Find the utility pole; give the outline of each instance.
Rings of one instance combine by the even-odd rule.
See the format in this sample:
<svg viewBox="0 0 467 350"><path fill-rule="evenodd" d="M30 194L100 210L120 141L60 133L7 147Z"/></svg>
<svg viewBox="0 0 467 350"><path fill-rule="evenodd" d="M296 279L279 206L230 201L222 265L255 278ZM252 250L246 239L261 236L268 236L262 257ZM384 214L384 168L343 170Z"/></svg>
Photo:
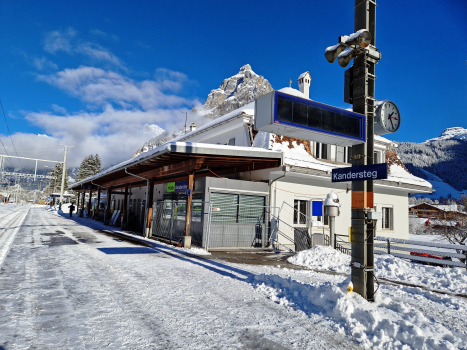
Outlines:
<svg viewBox="0 0 467 350"><path fill-rule="evenodd" d="M374 301L374 239L373 234L374 222L367 217L368 211L374 208L374 199L373 180L365 181L352 181L351 246L351 279L354 286L354 290L368 300ZM367 139L365 144L359 144L352 147L352 166L369 165L374 164L374 133L375 101L374 97L375 87L375 65L378 61L368 56L367 51L354 58L352 77L353 89L353 111L365 115L367 122ZM375 48L375 21L376 3L371 0L355 0L355 19L354 30L367 29L371 35L370 47Z"/></svg>
<svg viewBox="0 0 467 350"><path fill-rule="evenodd" d="M68 147L75 147L73 146L67 146L62 144L65 148L64 159L62 173L61 188L60 199L60 203L63 203L63 196L64 190L65 178L67 162L67 151Z"/></svg>

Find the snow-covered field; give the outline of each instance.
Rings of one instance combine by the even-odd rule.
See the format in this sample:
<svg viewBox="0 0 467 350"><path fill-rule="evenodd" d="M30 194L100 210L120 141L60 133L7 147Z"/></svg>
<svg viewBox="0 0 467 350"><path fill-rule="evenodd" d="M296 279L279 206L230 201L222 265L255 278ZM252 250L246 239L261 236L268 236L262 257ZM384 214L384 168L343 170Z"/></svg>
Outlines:
<svg viewBox="0 0 467 350"><path fill-rule="evenodd" d="M67 213L58 213L45 207L23 207L10 216L18 216L17 221L6 230L11 221L8 217L2 220L3 214L13 210L0 205L0 238L11 242L9 252L0 264L0 349L94 349L98 348L169 349L467 349L467 326L465 321L467 299L451 293L467 294L467 273L461 269L445 269L408 263L387 255L377 259L377 276L424 286L423 288L385 283L380 285L375 303L368 303L355 293L347 293L349 258L329 248L319 247L300 253L290 260L295 264L305 265L308 269L299 270L228 263L152 241L152 247L137 246L100 232L109 227L88 219L78 218L69 219ZM435 293L426 288L444 290L452 294Z"/></svg>

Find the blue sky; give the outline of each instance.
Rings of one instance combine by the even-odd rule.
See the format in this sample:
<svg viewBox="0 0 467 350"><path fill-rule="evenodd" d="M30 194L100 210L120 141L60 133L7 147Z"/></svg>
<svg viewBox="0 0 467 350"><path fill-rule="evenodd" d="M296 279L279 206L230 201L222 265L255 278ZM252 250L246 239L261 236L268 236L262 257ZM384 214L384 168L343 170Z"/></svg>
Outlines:
<svg viewBox="0 0 467 350"><path fill-rule="evenodd" d="M171 131L183 124L185 115L193 106L204 103L209 92L219 86L222 80L236 74L241 66L248 63L256 73L269 80L275 90L287 86L290 77L296 89L299 73L310 71L312 78L310 99L344 108L350 107L343 102L343 86L344 70L336 63L331 65L324 58L325 48L336 43L338 36L353 33L354 1L237 1L233 2L211 1L20 1L3 0L0 5L0 44L2 48L0 97L18 155L58 160L62 158L61 143L76 146L69 153L71 166L78 166L85 155L98 152L106 166L129 158L134 151L153 136L142 131L145 124L156 124ZM396 141L420 142L438 136L444 128L459 126L467 128L467 2L462 0L390 1L379 0L378 4L376 45L382 53L382 59L376 67L376 99L391 99L400 107L402 117L400 131L387 137ZM10 154L15 154L4 122L0 120L0 137Z"/></svg>

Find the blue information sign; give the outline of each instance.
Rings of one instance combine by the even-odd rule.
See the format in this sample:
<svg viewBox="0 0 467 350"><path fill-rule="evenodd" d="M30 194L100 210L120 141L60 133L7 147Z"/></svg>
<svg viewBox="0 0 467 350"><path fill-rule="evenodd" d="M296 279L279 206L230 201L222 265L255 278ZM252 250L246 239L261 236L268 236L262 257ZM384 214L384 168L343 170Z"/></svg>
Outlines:
<svg viewBox="0 0 467 350"><path fill-rule="evenodd" d="M323 202L321 201L312 201L312 216L323 216Z"/></svg>
<svg viewBox="0 0 467 350"><path fill-rule="evenodd" d="M377 164L360 166L343 168L337 168L332 170L332 182L362 181L369 180L383 179L387 179L388 173L388 163L383 163L381 164Z"/></svg>

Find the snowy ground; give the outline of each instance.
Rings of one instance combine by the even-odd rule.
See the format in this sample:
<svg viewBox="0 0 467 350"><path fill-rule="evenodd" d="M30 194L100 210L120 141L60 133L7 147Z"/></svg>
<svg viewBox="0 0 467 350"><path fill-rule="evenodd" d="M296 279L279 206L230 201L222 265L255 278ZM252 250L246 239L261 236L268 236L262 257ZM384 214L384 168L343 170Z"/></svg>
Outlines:
<svg viewBox="0 0 467 350"><path fill-rule="evenodd" d="M104 234L97 230L110 228L89 219L69 218L67 213L60 214L45 207L16 207L0 205L0 249L10 246L8 254L0 255L0 349L94 349L98 348L167 349L352 349L467 349L466 298L436 293L420 288L387 284L381 285L375 303L367 303L358 294L345 292L348 282L347 271L338 266L346 264L345 257L323 247L300 253L295 262L327 273L310 270L296 270L226 263L204 255L192 255L180 249L154 242L152 247L137 246ZM401 279L452 292L467 294L466 270L407 265L391 257L383 257L378 262L383 268L377 272L393 279ZM326 255L331 255L333 264L325 260Z"/></svg>

